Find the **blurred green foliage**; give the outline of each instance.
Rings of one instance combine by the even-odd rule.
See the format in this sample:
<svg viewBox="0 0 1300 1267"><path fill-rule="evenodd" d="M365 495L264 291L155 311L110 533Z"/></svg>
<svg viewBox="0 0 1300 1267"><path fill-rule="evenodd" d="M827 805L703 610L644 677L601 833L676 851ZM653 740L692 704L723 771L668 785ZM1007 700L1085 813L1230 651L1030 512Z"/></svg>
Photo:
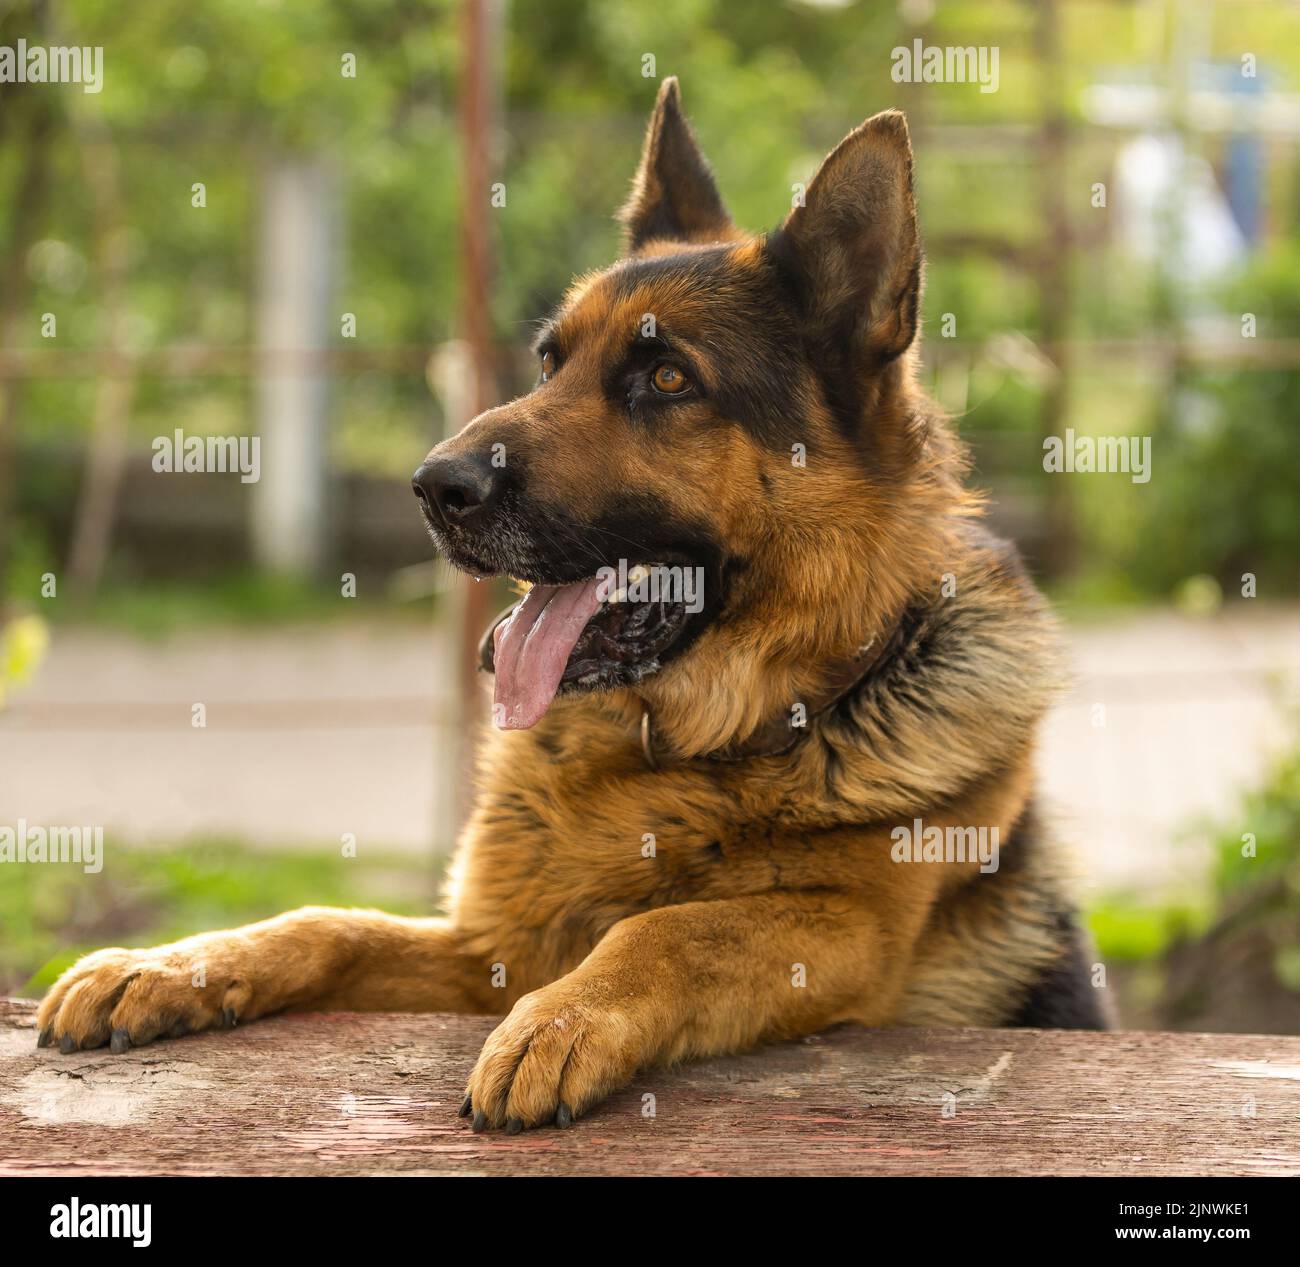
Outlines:
<svg viewBox="0 0 1300 1267"><path fill-rule="evenodd" d="M1300 910L1300 748L1300 743L1277 758L1260 784L1243 794L1239 807L1224 820L1190 822L1180 835L1185 842L1209 841L1214 858L1205 892L1176 906L1138 908L1129 897L1095 902L1088 911L1092 928L1104 957L1125 960L1148 959L1167 948L1175 940L1202 934L1216 913L1247 891L1275 890L1283 904Z"/></svg>
<svg viewBox="0 0 1300 1267"><path fill-rule="evenodd" d="M988 481L1020 472L1014 495L1042 496L1036 443L1042 387L984 355L982 342L1010 329L1036 335L1043 320L1035 279L1008 256L942 247L948 236L1000 235L1030 253L1042 245L1041 180L1035 138L1050 83L1077 124L1082 90L1103 79L1159 77L1168 52L1173 9L1069 1L1062 8L1063 65L1054 73L1040 62L1035 6L1008 0L946 2L918 27L893 3L753 5L746 0L551 0L507 5L493 50L501 69L501 148L494 166L508 193L505 207L489 209L498 258L491 300L501 341L518 346L575 273L607 263L618 247L612 214L625 196L647 111L662 77L680 75L687 107L738 222L760 230L778 223L823 153L854 123L884 106L902 105L925 140L916 157L924 233L934 244L925 312L932 342L940 315L952 312L975 358L958 406ZM88 118L106 124L119 164L127 261L127 343L141 351L167 344L250 345L259 176L294 153L324 156L337 172L345 204L337 310L357 315L357 346L422 348L457 332L460 178L456 121L461 31L455 0L209 0L155 0L125 21L112 0L66 0L51 8L50 39L105 47L105 87L98 97L59 92L43 99L60 114L48 153L52 193L29 257L24 345L40 346L39 313L58 313L60 348L92 348L104 339L91 207L80 139ZM1148 491L1094 480L1080 510L1084 566L1162 593L1192 572L1227 573L1259 549L1273 570L1300 537L1295 501L1275 491L1294 462L1294 374L1244 371L1188 386L1214 394L1229 422L1211 435L1187 435L1158 381L1119 397L1111 389L1125 367L1088 362L1076 379L1076 428L1149 433L1188 453ZM1085 197L1093 180L1109 178L1118 134L1078 127L1070 160L1071 214L1081 244L1071 252L1073 338L1136 336L1165 319L1161 289L1110 248ZM381 372L338 377L332 401L337 463L401 477L440 429L439 407L418 374ZM131 413L139 441L182 423L189 431L236 432L248 428L251 384L244 377L144 378ZM1260 50L1265 73L1283 87L1300 73L1296 20L1275 6L1212 6L1209 55L1234 60L1243 46ZM919 36L931 44L996 44L1000 52L1000 90L985 94L968 85L892 83L890 50ZM29 442L83 435L95 385L88 377L31 381L21 415ZM1252 311L1273 303L1273 333L1295 335L1300 264L1285 252L1245 282ZM1293 224L1296 190L1284 164L1269 180L1270 221ZM0 18L0 38L31 34L32 4L15 3ZM12 189L23 155L15 145L0 147L0 188ZM1104 529L1118 520L1142 525L1131 550ZM1001 127L1002 140L966 140L970 124ZM0 242L10 231L13 199L0 199ZM191 184L207 185L207 207L190 206ZM1243 515L1240 489L1265 491ZM343 75L344 56L355 55L355 78ZM1238 483L1216 478L1232 466Z"/></svg>
<svg viewBox="0 0 1300 1267"><path fill-rule="evenodd" d="M0 625L0 709L5 706L10 691L21 686L31 678L48 649L49 633L46 624L40 617L29 614L12 619L8 624Z"/></svg>
<svg viewBox="0 0 1300 1267"><path fill-rule="evenodd" d="M1143 905L1127 896L1102 899L1090 905L1087 912L1087 921L1103 961L1110 963L1133 964L1154 961L1176 939L1204 926L1206 915L1205 908L1182 904L1155 906Z"/></svg>
<svg viewBox="0 0 1300 1267"><path fill-rule="evenodd" d="M105 843L103 870L90 885L78 867L34 863L8 865L0 882L0 993L40 994L80 955L107 945L148 946L215 929L267 918L303 903L344 906L379 905L394 913L426 914L431 910L436 874L427 871L427 892L412 882L411 857L367 849L351 860L332 850L295 851L255 850L222 840L194 840L179 849L159 850Z"/></svg>
<svg viewBox="0 0 1300 1267"><path fill-rule="evenodd" d="M1239 807L1221 820L1191 823L1183 834L1186 842L1209 841L1214 861L1205 885L1175 905L1152 905L1136 894L1114 894L1091 904L1086 914L1102 960L1114 968L1124 1020L1133 1027L1300 1033L1300 748L1298 744L1278 757L1264 779L1242 797Z"/></svg>
<svg viewBox="0 0 1300 1267"><path fill-rule="evenodd" d="M1161 964L1164 981L1159 1020L1176 1028L1300 1033L1300 750L1299 746L1277 762L1266 781L1244 799L1236 824L1220 826L1217 835L1213 920L1199 935L1179 939L1168 949Z"/></svg>
<svg viewBox="0 0 1300 1267"><path fill-rule="evenodd" d="M1221 825L1216 832L1216 863L1214 879L1216 893L1225 898L1251 887L1282 881L1282 898L1294 909L1300 909L1300 745L1277 760L1264 783L1245 797L1240 813L1234 817L1238 828Z"/></svg>
<svg viewBox="0 0 1300 1267"><path fill-rule="evenodd" d="M1244 573L1256 575L1261 593L1295 592L1300 583L1300 369L1296 364L1237 371L1188 370L1176 390L1163 401L1158 420L1166 473L1154 481L1126 560L1141 583L1158 592L1167 592L1192 570L1214 576L1228 593L1240 593ZM1300 242L1299 238L1258 259L1222 296L1225 312L1255 316L1258 339L1277 339L1300 332Z"/></svg>
<svg viewBox="0 0 1300 1267"><path fill-rule="evenodd" d="M111 583L100 588L86 607L52 604L49 608L53 625L86 621L146 638L161 638L185 630L219 631L233 625L252 627L296 623L318 627L324 622L339 624L379 619L392 624L407 619L427 629L429 610L428 602L391 602L385 593L361 596L341 602L337 585L267 575L251 570L232 570L207 583Z"/></svg>

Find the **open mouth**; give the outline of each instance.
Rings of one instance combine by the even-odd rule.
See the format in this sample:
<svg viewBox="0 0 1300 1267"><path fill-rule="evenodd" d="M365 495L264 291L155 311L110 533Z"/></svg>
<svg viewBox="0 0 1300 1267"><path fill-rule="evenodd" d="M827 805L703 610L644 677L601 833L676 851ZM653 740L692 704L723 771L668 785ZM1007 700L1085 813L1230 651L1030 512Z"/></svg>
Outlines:
<svg viewBox="0 0 1300 1267"><path fill-rule="evenodd" d="M676 641L690 617L689 605L680 595L664 592L645 582L656 569L642 567L632 570L633 586L616 589L607 577L595 576L563 585L536 584L493 632L487 667L495 671L494 718L500 729L527 729L539 721L559 693L633 685L659 670L663 653ZM638 590L649 590L649 597L638 597Z"/></svg>

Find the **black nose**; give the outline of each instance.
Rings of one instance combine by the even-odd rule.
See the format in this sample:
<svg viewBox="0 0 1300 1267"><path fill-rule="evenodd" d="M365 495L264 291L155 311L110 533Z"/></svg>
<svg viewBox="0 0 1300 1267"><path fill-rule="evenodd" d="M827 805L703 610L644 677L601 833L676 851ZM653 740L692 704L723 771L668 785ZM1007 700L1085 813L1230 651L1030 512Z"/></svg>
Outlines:
<svg viewBox="0 0 1300 1267"><path fill-rule="evenodd" d="M503 469L493 466L489 457L463 456L430 457L415 473L412 483L415 494L434 523L440 522L449 527L466 526L484 520L498 499L502 483Z"/></svg>

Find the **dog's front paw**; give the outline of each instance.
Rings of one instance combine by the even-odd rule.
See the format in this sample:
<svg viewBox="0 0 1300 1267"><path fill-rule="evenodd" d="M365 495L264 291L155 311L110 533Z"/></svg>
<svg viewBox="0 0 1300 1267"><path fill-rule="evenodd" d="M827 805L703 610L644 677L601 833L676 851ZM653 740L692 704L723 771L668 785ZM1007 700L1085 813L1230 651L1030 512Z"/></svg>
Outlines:
<svg viewBox="0 0 1300 1267"><path fill-rule="evenodd" d="M469 1082L461 1116L473 1116L474 1131L504 1126L508 1134L551 1123L563 1127L629 1079L644 1060L643 1029L626 1013L614 1009L580 986L562 980L521 998L485 1043Z"/></svg>
<svg viewBox="0 0 1300 1267"><path fill-rule="evenodd" d="M45 996L38 1013L38 1046L56 1045L64 1053L110 1045L115 1055L160 1037L174 1037L215 1027L231 1027L243 1016L251 997L250 982L231 968L232 945L224 945L218 936L210 935L202 940L145 950L105 949L85 956L64 973Z"/></svg>

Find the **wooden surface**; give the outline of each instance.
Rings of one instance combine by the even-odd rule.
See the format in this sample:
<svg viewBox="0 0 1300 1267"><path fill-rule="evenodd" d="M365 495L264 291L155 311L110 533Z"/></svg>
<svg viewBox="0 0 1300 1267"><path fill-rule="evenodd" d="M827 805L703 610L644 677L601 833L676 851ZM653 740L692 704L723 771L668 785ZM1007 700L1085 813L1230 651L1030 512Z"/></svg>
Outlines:
<svg viewBox="0 0 1300 1267"><path fill-rule="evenodd" d="M841 1029L801 1042L643 1076L569 1129L475 1136L456 1113L473 1060L494 1021L478 1017L331 1014L280 1017L221 1033L162 1042L115 1058L103 1050L65 1056L35 1047L31 1002L0 1001L0 1175L31 1174L1076 1174L1300 1174L1300 1038L1226 1035ZM654 1095L654 1117L642 1114L645 1095Z"/></svg>

